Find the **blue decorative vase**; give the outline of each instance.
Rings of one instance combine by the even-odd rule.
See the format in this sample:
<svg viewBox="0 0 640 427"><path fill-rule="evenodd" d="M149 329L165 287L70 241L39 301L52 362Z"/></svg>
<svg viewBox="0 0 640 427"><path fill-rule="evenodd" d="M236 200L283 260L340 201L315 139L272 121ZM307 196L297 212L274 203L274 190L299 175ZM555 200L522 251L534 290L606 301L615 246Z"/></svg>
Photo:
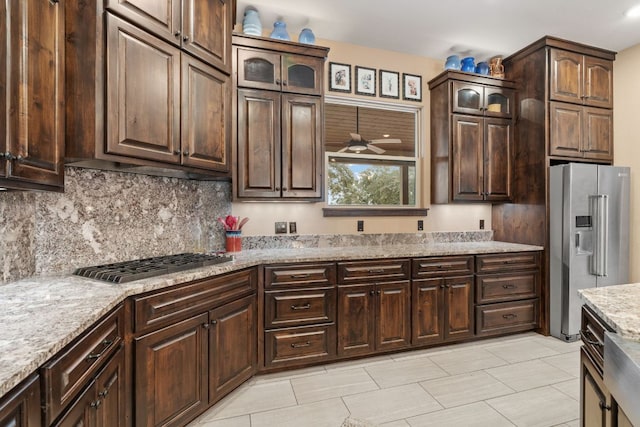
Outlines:
<svg viewBox="0 0 640 427"><path fill-rule="evenodd" d="M460 70L461 66L460 58L456 55L450 55L446 60L444 68L447 69L456 70Z"/></svg>
<svg viewBox="0 0 640 427"><path fill-rule="evenodd" d="M489 73L489 66L487 62L480 62L476 65L475 69L475 73L483 75L488 75Z"/></svg>
<svg viewBox="0 0 640 427"><path fill-rule="evenodd" d="M283 40L290 41L291 39L286 29L286 23L283 21L279 20L275 22L274 23L274 28L270 35L271 38Z"/></svg>
<svg viewBox="0 0 640 427"><path fill-rule="evenodd" d="M472 57L466 57L462 59L461 64L461 71L465 72L469 72L473 73L475 70L474 58Z"/></svg>
<svg viewBox="0 0 640 427"><path fill-rule="evenodd" d="M243 26L243 33L247 35L262 36L262 26L257 9L247 8L245 12L242 24Z"/></svg>
<svg viewBox="0 0 640 427"><path fill-rule="evenodd" d="M311 44L315 44L315 36L311 29L307 28L304 28L299 35L298 41L301 43Z"/></svg>

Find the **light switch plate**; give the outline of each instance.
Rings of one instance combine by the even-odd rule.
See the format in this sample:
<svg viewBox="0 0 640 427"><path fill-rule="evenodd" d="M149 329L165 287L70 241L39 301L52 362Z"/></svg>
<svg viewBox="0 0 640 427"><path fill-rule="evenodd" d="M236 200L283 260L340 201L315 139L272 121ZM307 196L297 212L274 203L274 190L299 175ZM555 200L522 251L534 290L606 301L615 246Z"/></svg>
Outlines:
<svg viewBox="0 0 640 427"><path fill-rule="evenodd" d="M275 222L275 234L286 234L287 232L287 223L285 222Z"/></svg>
<svg viewBox="0 0 640 427"><path fill-rule="evenodd" d="M296 222L289 222L289 233L292 234L296 234L297 232L297 227Z"/></svg>
<svg viewBox="0 0 640 427"><path fill-rule="evenodd" d="M364 230L364 220L357 220L357 231L359 232L363 232Z"/></svg>

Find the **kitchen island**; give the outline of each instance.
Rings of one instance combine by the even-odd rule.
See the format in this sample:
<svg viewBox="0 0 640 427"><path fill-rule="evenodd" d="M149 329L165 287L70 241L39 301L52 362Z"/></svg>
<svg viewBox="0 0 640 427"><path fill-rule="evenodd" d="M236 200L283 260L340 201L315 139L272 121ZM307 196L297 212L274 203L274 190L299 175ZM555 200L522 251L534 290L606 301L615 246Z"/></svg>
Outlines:
<svg viewBox="0 0 640 427"><path fill-rule="evenodd" d="M0 398L31 376L41 367L106 315L112 317L113 310L130 297L181 285L271 265L283 266L291 263L311 265L329 261L340 264L381 264L402 258L407 266L410 260L443 260L454 257L487 261L501 258L500 254L524 254L541 251L542 247L491 241L463 242L344 247L248 250L235 254L233 261L120 284L113 284L71 275L64 275L29 278L0 286L0 299L3 309L0 315L0 320L5 327L0 332ZM484 266L491 274L485 274L485 279L497 279L495 266L489 264ZM504 302L492 305L483 302L485 308L503 310ZM520 285L509 285L506 289L512 289ZM433 268L430 263L422 268ZM503 282L498 283L499 288L505 286ZM125 314L122 318L126 319L132 314ZM531 324L537 323L536 316Z"/></svg>
<svg viewBox="0 0 640 427"><path fill-rule="evenodd" d="M612 425L618 426L629 425L640 425L640 283L636 283L580 290L579 292L587 307L600 319L604 322L609 330L604 332L604 340L600 345L604 347L603 356L604 361L601 374L602 380L598 385L603 412L602 416L607 419L611 419ZM583 369L582 387L583 409L585 406L585 374ZM586 345L591 345L587 337ZM583 329L588 329L583 323Z"/></svg>

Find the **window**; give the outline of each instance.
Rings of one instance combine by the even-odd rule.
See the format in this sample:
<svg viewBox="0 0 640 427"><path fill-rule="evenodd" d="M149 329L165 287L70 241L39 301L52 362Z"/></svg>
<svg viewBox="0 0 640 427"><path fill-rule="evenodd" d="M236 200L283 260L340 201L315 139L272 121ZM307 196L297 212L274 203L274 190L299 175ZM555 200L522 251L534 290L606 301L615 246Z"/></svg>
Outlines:
<svg viewBox="0 0 640 427"><path fill-rule="evenodd" d="M412 106L340 99L327 97L325 105L325 142L327 181L327 195L326 199L328 207L343 207L414 208L419 205L417 160L419 156L418 143L420 131L419 114L420 110Z"/></svg>

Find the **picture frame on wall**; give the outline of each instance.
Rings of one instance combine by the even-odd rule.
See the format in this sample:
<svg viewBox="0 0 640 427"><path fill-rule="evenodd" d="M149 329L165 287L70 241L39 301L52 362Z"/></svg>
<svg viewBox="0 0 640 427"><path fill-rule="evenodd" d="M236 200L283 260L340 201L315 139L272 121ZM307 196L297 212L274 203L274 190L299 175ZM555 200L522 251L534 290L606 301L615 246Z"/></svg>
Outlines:
<svg viewBox="0 0 640 427"><path fill-rule="evenodd" d="M403 73L403 99L408 100L420 102L422 101L422 80L421 76L411 74Z"/></svg>
<svg viewBox="0 0 640 427"><path fill-rule="evenodd" d="M350 93L351 91L351 65L339 63L331 62L329 64L329 91L343 92Z"/></svg>
<svg viewBox="0 0 640 427"><path fill-rule="evenodd" d="M355 68L355 76L356 82L355 93L361 95L376 96L376 70L372 68L357 66Z"/></svg>
<svg viewBox="0 0 640 427"><path fill-rule="evenodd" d="M379 70L379 96L385 98L400 99L399 72L390 71L386 70Z"/></svg>

